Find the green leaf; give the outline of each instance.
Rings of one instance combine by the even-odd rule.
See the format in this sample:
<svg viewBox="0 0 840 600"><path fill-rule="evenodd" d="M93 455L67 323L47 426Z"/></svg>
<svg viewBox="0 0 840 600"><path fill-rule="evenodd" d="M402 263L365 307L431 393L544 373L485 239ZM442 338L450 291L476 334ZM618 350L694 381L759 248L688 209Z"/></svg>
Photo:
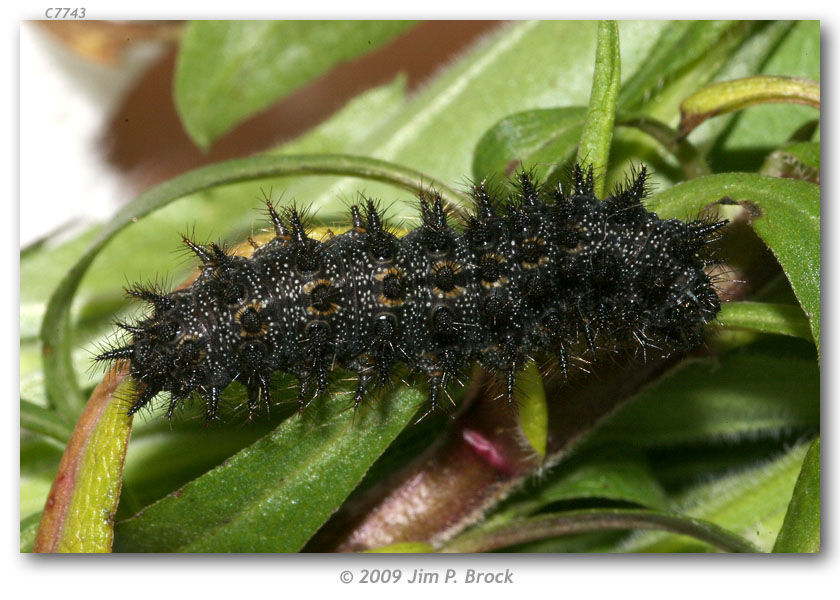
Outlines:
<svg viewBox="0 0 840 600"><path fill-rule="evenodd" d="M336 393L328 401L316 401L305 410L284 421L274 432L229 459L221 465L129 519L118 524L115 546L118 550L134 552L297 552L351 493L370 466L409 422L425 398L419 390L404 389L364 403L354 413L350 393Z"/></svg>
<svg viewBox="0 0 840 600"><path fill-rule="evenodd" d="M820 439L816 438L811 445L804 459L783 524L772 551L779 553L811 553L820 552L820 529L821 523L820 512Z"/></svg>
<svg viewBox="0 0 840 600"><path fill-rule="evenodd" d="M723 304L717 320L725 327L745 329L759 332L785 335L797 337L811 341L813 340L807 319L799 306L758 302L729 302Z"/></svg>
<svg viewBox="0 0 840 600"><path fill-rule="evenodd" d="M643 122L650 124L644 131L662 143L662 126L655 128L653 115L670 122L683 95L708 81L731 56L732 52L754 31L754 26L743 22L706 21L702 22L662 22L658 39L652 44L640 44L633 29L628 22L619 22L622 42L621 71L632 75L622 86L618 98L618 107L631 127ZM491 174L510 171L517 161L529 168L534 166L540 176L550 169L549 182L556 182L565 171L574 154L582 124L578 119L579 107L563 106L559 108L520 112L503 118L489 129L476 147L472 171L474 178L481 179ZM674 135L673 143L665 145L686 167L691 177L707 173L702 161L690 146L679 142ZM626 165L619 163L617 177L623 179ZM610 179L604 172L602 179L606 186ZM658 32L648 31L649 41ZM558 104L577 104L573 100ZM581 52L570 48L565 53ZM633 158L638 162L638 152Z"/></svg>
<svg viewBox="0 0 840 600"><path fill-rule="evenodd" d="M780 527L808 444L802 444L772 461L752 469L731 474L709 483L700 485L688 490L673 502L672 510L686 516L712 522L736 535L742 536L765 552L770 550ZM645 532L631 536L615 547L600 549L606 551L639 552L703 552L711 549L708 545L685 537L654 532Z"/></svg>
<svg viewBox="0 0 840 600"><path fill-rule="evenodd" d="M566 172L576 152L583 127L586 109L579 107L564 107L555 109L541 109L513 114L499 121L488 130L477 145L472 168L474 180L480 180L499 173L509 173L512 169L520 166L533 169L537 177L553 184ZM686 140L679 138L677 132L660 121L646 116L630 116L616 115L616 127L631 127L642 131L660 144L678 160L688 179L709 174L710 170L696 148Z"/></svg>
<svg viewBox="0 0 840 600"><path fill-rule="evenodd" d="M174 88L176 107L187 132L197 145L206 148L217 138L241 121L265 108L278 99L325 72L336 63L354 58L375 48L407 28L412 23L401 21L195 21L186 26L177 61Z"/></svg>
<svg viewBox="0 0 840 600"><path fill-rule="evenodd" d="M553 109L539 109L513 114L498 121L481 138L476 146L472 169L473 177L479 181L490 176L511 171L511 166L535 167L539 177L554 164L563 164L572 157L579 142L586 111L584 107L564 107Z"/></svg>
<svg viewBox="0 0 840 600"><path fill-rule="evenodd" d="M585 456L582 461L573 461L558 470L556 474L547 476L547 485L542 487L532 499L545 503L584 498L595 498L634 503L651 508L662 508L665 503L665 495L646 459L635 450L618 445L611 448L600 449Z"/></svg>
<svg viewBox="0 0 840 600"><path fill-rule="evenodd" d="M548 432L548 410L546 402L546 396L543 381L535 362L531 361L524 370L517 375L516 386L516 398L518 405L518 419L520 427L531 446L541 457L545 457Z"/></svg>
<svg viewBox="0 0 840 600"><path fill-rule="evenodd" d="M592 83L589 68L593 64L597 21L528 21L513 23L479 43L462 59L409 101L404 110L382 126L371 130L367 140L359 144L355 152L413 166L448 182L462 182L470 172L477 140L495 123L512 113L557 106L582 106L588 101ZM622 49L630 55L626 63L632 69L640 62L665 23L659 22L621 22ZM357 189L353 182L343 180L336 183L322 182L294 188L296 197L306 197L318 208L331 207L336 196L355 194ZM395 197L390 213L393 218L416 219L416 206L413 198L404 195ZM394 198L379 186L371 186L364 191L373 197ZM550 162L556 162L560 157L552 156Z"/></svg>
<svg viewBox="0 0 840 600"><path fill-rule="evenodd" d="M798 427L818 426L820 417L819 400L820 394L819 369L814 361L791 356L731 353L720 359L691 360L681 368L642 393L620 409L595 432L594 441L609 443L623 441L640 446L670 446L708 441L714 439L734 439Z"/></svg>
<svg viewBox="0 0 840 600"><path fill-rule="evenodd" d="M620 58L618 28L615 21L603 21L599 24L595 66L589 103L578 148L577 161L585 170L591 166L600 175L606 174L620 80ZM602 198L606 182L606 177L600 176L595 179L595 195Z"/></svg>
<svg viewBox="0 0 840 600"><path fill-rule="evenodd" d="M586 452L540 476L507 502L504 508L491 517L491 523L504 522L519 517L527 516L556 502L584 499L604 499L613 501L630 502L651 508L663 508L665 504L665 494L644 456L636 450L621 444Z"/></svg>
<svg viewBox="0 0 840 600"><path fill-rule="evenodd" d="M677 185L654 196L651 200L652 207L661 216L685 217L699 212L709 205L723 198L725 203L739 203L748 211L753 227L777 258L809 320L812 334L819 352L820 343L820 188L812 183L790 179L782 179L750 173L727 173L697 178Z"/></svg>
<svg viewBox="0 0 840 600"><path fill-rule="evenodd" d="M127 453L124 474L124 490L128 489L131 494L131 506L120 506L119 519L130 517L141 508L154 502L222 463L226 459L270 432L269 422L264 423L259 421L238 426L235 420L222 426L209 428L204 425L202 415L196 415L199 426L191 429L186 428L187 415L180 417L177 422L170 424L163 417L156 414L153 419L165 425L165 430L158 433L134 434ZM240 406L244 399L228 401L229 405ZM283 390L272 389L272 399L282 394ZM272 413L279 412L272 407Z"/></svg>
<svg viewBox="0 0 840 600"><path fill-rule="evenodd" d="M644 108L646 114L665 120L669 119L674 99L685 94L684 90L692 89L706 81L731 57L733 52L753 30L754 26L747 22L723 21L674 21L667 24L632 77L623 85L619 99L619 108L623 111L634 111Z"/></svg>
<svg viewBox="0 0 840 600"><path fill-rule="evenodd" d="M807 105L819 109L820 105L820 88L818 83L800 78L762 75L744 78L710 84L691 95L683 101L680 107L680 134L684 136L708 119L718 115L741 110L755 105L773 103L790 103Z"/></svg>
<svg viewBox="0 0 840 600"><path fill-rule="evenodd" d="M515 545L553 537L599 531L636 529L651 530L663 530L689 536L727 552L743 552L750 553L761 552L758 548L743 538L730 532L711 522L674 513L637 509L590 509L543 515L496 526L483 527L460 536L445 545L440 551L452 553L487 552Z"/></svg>

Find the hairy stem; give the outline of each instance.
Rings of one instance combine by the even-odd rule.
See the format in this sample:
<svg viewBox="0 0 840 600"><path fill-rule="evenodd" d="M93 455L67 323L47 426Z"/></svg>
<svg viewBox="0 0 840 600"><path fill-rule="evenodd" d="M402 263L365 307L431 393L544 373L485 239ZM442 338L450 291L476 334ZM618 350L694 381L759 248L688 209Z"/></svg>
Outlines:
<svg viewBox="0 0 840 600"><path fill-rule="evenodd" d="M557 514L551 514L520 520L487 530L467 533L445 545L440 551L450 553L464 553L487 552L523 543L579 533L636 529L651 530L661 530L677 534L688 535L726 552L747 553L756 553L761 551L748 541L710 522L681 515L642 509L590 509Z"/></svg>

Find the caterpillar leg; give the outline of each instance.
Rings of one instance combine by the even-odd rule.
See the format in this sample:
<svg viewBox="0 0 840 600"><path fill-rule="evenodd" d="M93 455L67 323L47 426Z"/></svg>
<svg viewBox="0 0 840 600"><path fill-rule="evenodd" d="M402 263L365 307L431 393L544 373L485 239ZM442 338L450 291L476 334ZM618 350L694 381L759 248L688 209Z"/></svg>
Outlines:
<svg viewBox="0 0 840 600"><path fill-rule="evenodd" d="M373 379L373 375L368 372L359 373L356 391L354 392L353 405L354 409L358 408L368 391L369 385Z"/></svg>
<svg viewBox="0 0 840 600"><path fill-rule="evenodd" d="M435 412L438 408L441 396L445 391L446 378L444 372L438 371L434 374L430 375L428 383L429 388L428 405L428 410L417 420L419 421L431 414Z"/></svg>
<svg viewBox="0 0 840 600"><path fill-rule="evenodd" d="M265 373L253 374L247 386L248 396L248 406L249 420L252 419L258 408L260 401L264 404L268 413L270 406L269 376Z"/></svg>
<svg viewBox="0 0 840 600"><path fill-rule="evenodd" d="M218 420L218 408L220 393L220 389L214 387L209 389L206 396L202 396L205 402L205 419L207 423Z"/></svg>
<svg viewBox="0 0 840 600"><path fill-rule="evenodd" d="M178 401L182 399L178 397L172 393L167 411L167 417L170 421L174 414Z"/></svg>
<svg viewBox="0 0 840 600"><path fill-rule="evenodd" d="M298 394L298 412L302 412L304 408L308 405L309 400L307 399L309 396L310 385L308 375L299 376L298 375L298 382L299 387Z"/></svg>
<svg viewBox="0 0 840 600"><path fill-rule="evenodd" d="M516 373L517 371L513 368L509 368L505 373L505 377L506 391L508 404L512 406L514 403L514 393L515 387Z"/></svg>

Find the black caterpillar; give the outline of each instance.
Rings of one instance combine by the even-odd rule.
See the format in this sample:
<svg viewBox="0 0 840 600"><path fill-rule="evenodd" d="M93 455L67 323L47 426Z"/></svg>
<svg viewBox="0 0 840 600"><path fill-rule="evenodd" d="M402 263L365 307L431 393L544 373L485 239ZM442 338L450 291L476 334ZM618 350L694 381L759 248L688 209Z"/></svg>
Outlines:
<svg viewBox="0 0 840 600"><path fill-rule="evenodd" d="M220 392L236 379L247 387L249 415L269 399L269 378L277 369L295 375L300 381L299 403L324 391L336 364L357 374L356 405L372 385L385 384L397 362L428 375L431 410L435 409L445 386L473 361L504 375L508 398L512 399L516 374L536 353L554 355L565 373L573 351L652 346L665 353L687 349L701 342L704 326L715 318L721 306L706 267L716 263L708 249L710 239L726 222L704 217L690 222L662 220L644 208L646 169L602 202L594 196L593 174L576 166L570 193L538 184L529 172L520 172L503 196L482 184L473 186L474 207L460 233L449 226L443 201L433 191L420 195L422 225L400 238L389 231L372 200L351 208L352 228L323 242L309 237L294 207L281 217L270 202L266 202L276 236L247 258L230 255L215 243L205 246L183 239L204 264L200 275L190 287L169 293L139 288L128 292L154 306L153 314L133 325L117 324L131 334L131 342L98 355L97 360L130 360L130 373L141 385L128 413L133 414L162 392L170 393L169 416L180 402L198 393L205 401L207 420L216 418Z"/></svg>

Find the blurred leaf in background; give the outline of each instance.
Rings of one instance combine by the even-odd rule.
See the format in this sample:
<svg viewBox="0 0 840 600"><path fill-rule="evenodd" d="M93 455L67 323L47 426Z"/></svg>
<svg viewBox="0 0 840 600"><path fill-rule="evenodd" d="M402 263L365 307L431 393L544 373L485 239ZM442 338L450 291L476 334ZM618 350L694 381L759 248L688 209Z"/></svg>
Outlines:
<svg viewBox="0 0 840 600"><path fill-rule="evenodd" d="M264 108L318 76L340 61L352 59L383 43L410 26L411 22L393 21L195 21L188 25L182 39L175 78L175 102L185 128L196 144L205 148L239 122Z"/></svg>

